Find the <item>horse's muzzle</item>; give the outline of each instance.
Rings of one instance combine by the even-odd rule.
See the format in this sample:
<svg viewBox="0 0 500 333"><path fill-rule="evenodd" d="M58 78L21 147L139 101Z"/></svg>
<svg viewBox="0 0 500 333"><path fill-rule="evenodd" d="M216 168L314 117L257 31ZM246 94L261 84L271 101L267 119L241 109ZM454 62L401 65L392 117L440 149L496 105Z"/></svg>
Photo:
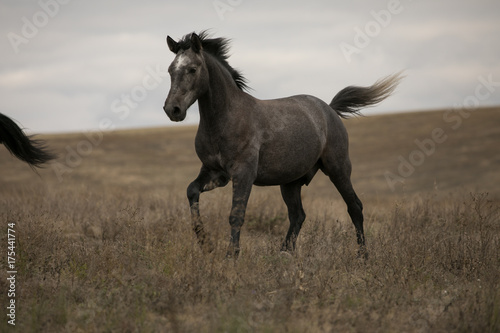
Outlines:
<svg viewBox="0 0 500 333"><path fill-rule="evenodd" d="M170 119L172 121L179 122L184 120L186 116L186 111L183 112L179 106L169 106L165 105L163 108L165 112Z"/></svg>

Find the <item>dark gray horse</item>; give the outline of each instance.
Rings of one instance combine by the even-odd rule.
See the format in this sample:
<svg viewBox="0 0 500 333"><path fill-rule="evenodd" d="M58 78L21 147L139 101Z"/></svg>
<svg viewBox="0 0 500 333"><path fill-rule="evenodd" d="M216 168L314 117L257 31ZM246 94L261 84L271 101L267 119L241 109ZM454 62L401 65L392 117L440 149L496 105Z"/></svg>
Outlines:
<svg viewBox="0 0 500 333"><path fill-rule="evenodd" d="M392 93L401 77L397 74L378 81L370 87L346 87L337 94L329 105L314 96L302 95L272 100L259 100L245 92L246 81L242 75L228 64L228 40L223 38L210 38L205 31L198 35L194 33L184 36L178 43L168 36L167 41L169 48L176 56L169 68L171 87L163 109L172 121L181 121L185 119L187 109L198 99L200 120L195 142L196 152L202 163L200 173L187 189L194 230L202 247L210 251L212 246L207 237L200 219L199 206L200 193L224 186L231 180L233 184L233 200L229 219L231 233L228 256L237 256L240 250L239 241L247 204L253 185L267 186L280 185L283 199L287 206L290 226L282 246L282 251L293 251L305 216L301 200L301 186L309 184L318 170L325 172L343 197L356 230L357 242L360 246L359 255L366 256L365 239L363 229L362 203L357 196L350 181L351 165L348 154L348 136L340 117L357 113L361 108L381 102Z"/></svg>

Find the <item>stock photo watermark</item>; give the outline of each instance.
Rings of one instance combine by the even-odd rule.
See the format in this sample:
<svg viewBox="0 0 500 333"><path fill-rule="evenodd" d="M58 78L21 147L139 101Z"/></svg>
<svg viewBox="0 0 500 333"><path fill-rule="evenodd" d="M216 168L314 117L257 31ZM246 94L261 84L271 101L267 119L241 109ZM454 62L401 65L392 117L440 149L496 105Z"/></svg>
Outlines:
<svg viewBox="0 0 500 333"><path fill-rule="evenodd" d="M406 155L399 155L398 158L399 163L397 168L397 172L385 171L384 176L389 187L394 193L397 184L404 184L406 179L414 174L418 167L422 166L427 159L437 151L437 147L448 139L447 130L440 127L436 127L431 132L429 136L421 140L417 139L413 140L416 148ZM491 73L485 76L482 75L477 78L478 82L473 93L465 97L462 102L457 104L450 110L445 111L443 115L443 123L449 126L448 130L457 130L462 126L464 119L468 119L475 110L479 107L481 102L490 98L494 92L500 88L500 81L495 81Z"/></svg>
<svg viewBox="0 0 500 333"><path fill-rule="evenodd" d="M6 307L8 320L7 321L9 325L15 326L16 318L16 281L17 277L16 258L16 236L15 223L11 222L7 226L7 289L7 296L8 304Z"/></svg>
<svg viewBox="0 0 500 333"><path fill-rule="evenodd" d="M61 6L68 4L72 0L39 0L38 3L39 10L37 11L30 17L23 16L21 19L22 25L19 32L8 32L7 37L13 50L17 55L20 51L20 47L27 44L39 34L40 30L44 28L49 24L50 20L57 16L61 10Z"/></svg>
<svg viewBox="0 0 500 333"><path fill-rule="evenodd" d="M214 0L212 4L220 20L225 20L225 16L227 12L232 12L239 6L243 3L243 0Z"/></svg>
<svg viewBox="0 0 500 333"><path fill-rule="evenodd" d="M106 117L100 120L98 128L94 130L82 132L86 139L81 140L74 146L67 145L65 148L66 152L63 163L56 161L50 164L60 183L64 180L64 175L70 173L76 168L82 164L83 158L89 156L93 151L97 147L102 143L105 131L115 130L117 123L110 118ZM110 105L110 111L116 115L120 121L127 119L133 110L138 108L143 101L147 98L150 92L158 88L168 75L167 69L160 65L156 65L156 67L147 66L145 69L146 74L144 76L141 83L132 87L128 93L123 93L120 97L113 100Z"/></svg>
<svg viewBox="0 0 500 333"><path fill-rule="evenodd" d="M129 115L132 110L137 108L141 102L147 98L150 91L156 90L168 75L168 71L158 64L154 69L149 66L144 70L148 73L142 78L142 84L133 87L128 94L122 94L120 98L114 100L111 104L110 108L113 113L119 114L120 120L125 120Z"/></svg>
<svg viewBox="0 0 500 333"><path fill-rule="evenodd" d="M361 53L363 49L369 46L373 39L380 35L384 29L390 25L394 17L403 12L404 8L400 0L389 0L385 9L373 10L369 13L373 19L367 22L363 27L355 26L354 31L355 33L352 42L353 43L343 42L339 44L340 49L345 58L348 63L351 63L353 55Z"/></svg>

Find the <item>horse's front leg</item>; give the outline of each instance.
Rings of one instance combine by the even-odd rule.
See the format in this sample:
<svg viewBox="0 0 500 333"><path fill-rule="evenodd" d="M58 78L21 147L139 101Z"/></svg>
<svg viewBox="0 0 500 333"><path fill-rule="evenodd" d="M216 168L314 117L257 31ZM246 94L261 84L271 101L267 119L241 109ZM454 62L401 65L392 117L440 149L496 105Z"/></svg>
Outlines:
<svg viewBox="0 0 500 333"><path fill-rule="evenodd" d="M214 248L212 243L207 236L207 235L200 217L199 206L199 201L200 193L211 190L215 188L224 186L229 182L229 177L225 174L219 171L211 170L204 166L203 165L198 176L187 188L187 195L190 207L193 229L197 236L198 241L203 249L208 252L212 252Z"/></svg>
<svg viewBox="0 0 500 333"><path fill-rule="evenodd" d="M232 257L237 258L240 251L239 238L240 240L240 231L244 221L247 204L255 177L253 170L248 170L248 172L237 176L233 176L233 196L232 207L229 219L229 221L231 228L231 234L229 246L227 252L227 257Z"/></svg>

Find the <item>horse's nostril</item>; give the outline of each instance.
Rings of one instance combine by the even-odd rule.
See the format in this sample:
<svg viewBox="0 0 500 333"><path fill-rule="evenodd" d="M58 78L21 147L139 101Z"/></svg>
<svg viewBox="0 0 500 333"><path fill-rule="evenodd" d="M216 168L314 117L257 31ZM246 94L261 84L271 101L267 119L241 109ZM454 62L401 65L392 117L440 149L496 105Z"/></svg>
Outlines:
<svg viewBox="0 0 500 333"><path fill-rule="evenodd" d="M181 112L180 108L176 106L176 107L173 108L172 115L177 116L181 114Z"/></svg>

